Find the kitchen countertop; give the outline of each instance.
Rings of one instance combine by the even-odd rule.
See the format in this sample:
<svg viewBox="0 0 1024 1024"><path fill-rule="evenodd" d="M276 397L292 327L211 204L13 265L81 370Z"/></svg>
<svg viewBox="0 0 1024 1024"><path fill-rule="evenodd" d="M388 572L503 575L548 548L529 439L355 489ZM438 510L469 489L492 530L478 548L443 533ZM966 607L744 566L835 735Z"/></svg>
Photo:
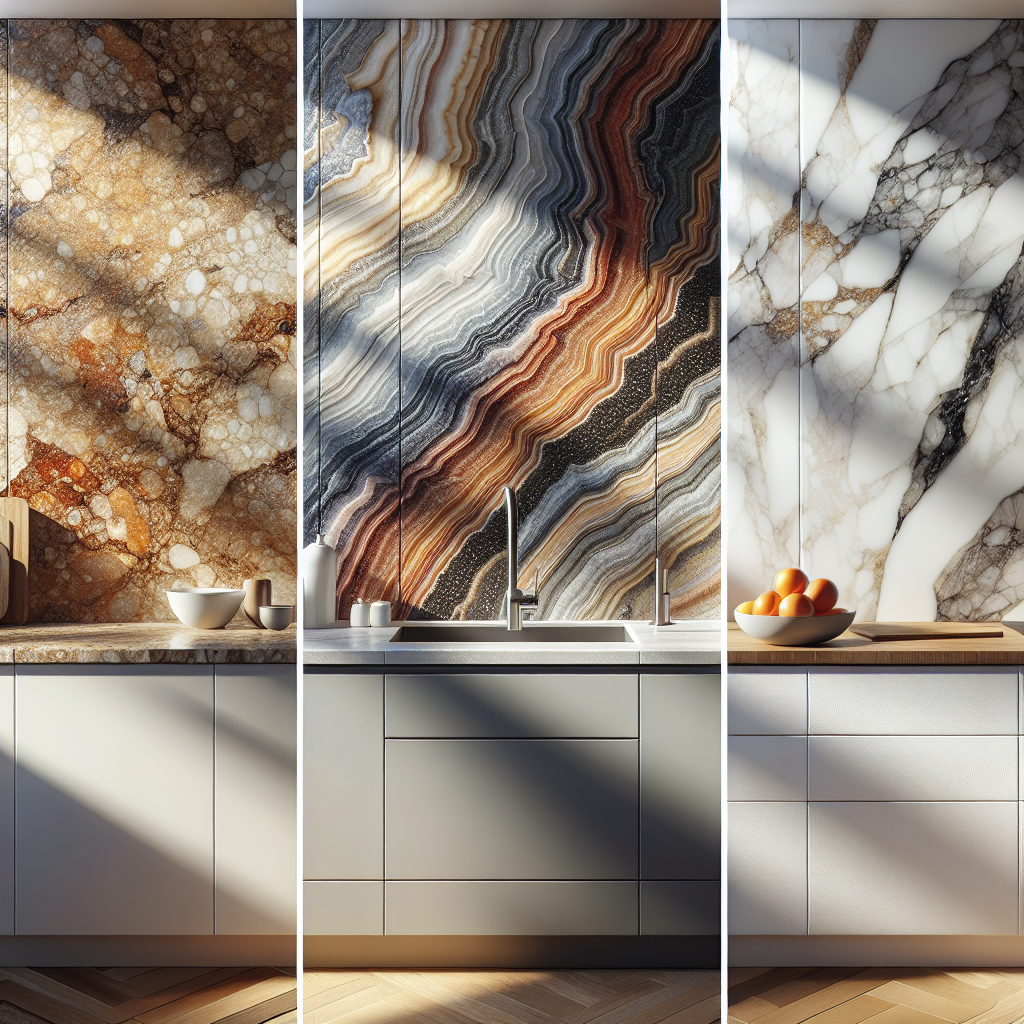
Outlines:
<svg viewBox="0 0 1024 1024"><path fill-rule="evenodd" d="M736 623L730 622L728 626L728 665L739 665L1019 665L1024 663L1024 622L1002 622L1003 636L999 638L890 641L886 642L873 641L847 631L834 640L818 646L792 647L773 646L744 634ZM954 629L969 629L972 623L944 623L940 625ZM908 625L930 626L935 623L904 623Z"/></svg>
<svg viewBox="0 0 1024 1024"><path fill-rule="evenodd" d="M104 663L223 664L296 663L296 631L294 627L279 631L264 630L249 626L230 626L215 630L193 629L177 623L152 623L72 624L48 623L0 627L0 663L33 664L60 663Z"/></svg>
<svg viewBox="0 0 1024 1024"><path fill-rule="evenodd" d="M350 628L346 622L331 628L305 630L303 637L303 660L306 665L364 665L379 664L448 665L455 664L478 665L720 665L721 621L709 620L677 623L659 628L643 622L609 623L629 626L639 643L561 643L527 644L513 640L495 643L389 643L390 639L403 623L397 622L386 628Z"/></svg>

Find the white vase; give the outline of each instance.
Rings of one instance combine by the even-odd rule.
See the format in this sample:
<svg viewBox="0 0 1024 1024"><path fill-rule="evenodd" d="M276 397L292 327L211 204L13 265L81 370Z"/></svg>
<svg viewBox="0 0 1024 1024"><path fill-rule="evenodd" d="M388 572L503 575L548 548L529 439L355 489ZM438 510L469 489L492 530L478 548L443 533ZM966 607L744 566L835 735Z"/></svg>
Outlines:
<svg viewBox="0 0 1024 1024"><path fill-rule="evenodd" d="M322 536L318 534L315 541L304 549L302 555L304 628L323 628L333 626L336 620L336 610L337 554L334 548L326 544Z"/></svg>

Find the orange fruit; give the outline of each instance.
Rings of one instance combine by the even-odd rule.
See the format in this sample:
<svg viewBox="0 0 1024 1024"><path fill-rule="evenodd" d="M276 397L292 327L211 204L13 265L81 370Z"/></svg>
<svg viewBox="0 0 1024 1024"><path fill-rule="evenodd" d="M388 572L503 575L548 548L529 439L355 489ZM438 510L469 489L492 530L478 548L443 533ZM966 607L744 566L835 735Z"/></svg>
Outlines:
<svg viewBox="0 0 1024 1024"><path fill-rule="evenodd" d="M772 589L783 598L791 594L804 592L808 582L808 577L799 568L791 567L777 571L773 580Z"/></svg>
<svg viewBox="0 0 1024 1024"><path fill-rule="evenodd" d="M838 589L832 581L826 578L819 578L811 581L803 592L812 600L816 614L823 614L834 607L838 599Z"/></svg>
<svg viewBox="0 0 1024 1024"><path fill-rule="evenodd" d="M745 601L736 607L735 612L743 614L754 614L753 608L754 606L754 601Z"/></svg>
<svg viewBox="0 0 1024 1024"><path fill-rule="evenodd" d="M814 606L812 600L804 593L791 593L781 599L778 615L785 617L801 617L814 615Z"/></svg>
<svg viewBox="0 0 1024 1024"><path fill-rule="evenodd" d="M779 607L781 599L779 594L772 590L768 590L759 595L753 602L752 610L752 614L759 615L777 615L779 612Z"/></svg>

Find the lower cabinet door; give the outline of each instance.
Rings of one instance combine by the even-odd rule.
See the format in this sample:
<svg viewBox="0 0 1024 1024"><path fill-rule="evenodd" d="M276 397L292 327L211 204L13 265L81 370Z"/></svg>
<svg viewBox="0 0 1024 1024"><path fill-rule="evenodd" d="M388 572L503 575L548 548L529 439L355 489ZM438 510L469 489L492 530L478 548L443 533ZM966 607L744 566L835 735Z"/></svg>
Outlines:
<svg viewBox="0 0 1024 1024"><path fill-rule="evenodd" d="M382 935L384 922L384 883L380 881L307 881L303 882L304 931L305 935Z"/></svg>
<svg viewBox="0 0 1024 1024"><path fill-rule="evenodd" d="M386 933L390 935L636 935L638 931L638 902L637 881L390 881L385 883Z"/></svg>
<svg viewBox="0 0 1024 1024"><path fill-rule="evenodd" d="M16 669L16 932L29 935L196 935L213 933L214 723L212 668L145 666L134 667L30 666Z"/></svg>
<svg viewBox="0 0 1024 1024"><path fill-rule="evenodd" d="M729 933L739 935L802 935L807 933L807 804L803 802L730 802L728 806L729 833L728 876Z"/></svg>
<svg viewBox="0 0 1024 1024"><path fill-rule="evenodd" d="M719 935L721 927L721 889L719 881L640 881L640 934L645 935Z"/></svg>
<svg viewBox="0 0 1024 1024"><path fill-rule="evenodd" d="M826 802L809 804L809 930L811 934L865 934L879 935L972 934L1001 935L1018 933L1018 805L1015 801L906 803Z"/></svg>
<svg viewBox="0 0 1024 1024"><path fill-rule="evenodd" d="M385 879L435 880L510 879L537 880L638 879L638 742L634 740L387 740L385 746Z"/></svg>
<svg viewBox="0 0 1024 1024"><path fill-rule="evenodd" d="M221 934L294 934L296 926L296 802L296 666L282 665L218 665L215 670L216 694L216 758L215 779L216 825L216 933Z"/></svg>

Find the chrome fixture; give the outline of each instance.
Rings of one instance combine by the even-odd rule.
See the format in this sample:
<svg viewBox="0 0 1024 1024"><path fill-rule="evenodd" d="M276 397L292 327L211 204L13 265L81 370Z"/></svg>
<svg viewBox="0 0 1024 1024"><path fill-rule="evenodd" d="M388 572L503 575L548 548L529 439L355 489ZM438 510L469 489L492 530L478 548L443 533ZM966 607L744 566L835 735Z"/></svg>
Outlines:
<svg viewBox="0 0 1024 1024"><path fill-rule="evenodd" d="M670 593L668 581L668 569L662 570L660 558L656 558L655 567L654 617L652 625L659 626L672 624L670 613Z"/></svg>
<svg viewBox="0 0 1024 1024"><path fill-rule="evenodd" d="M518 588L518 514L516 497L514 489L506 485L504 489L504 500L507 514L508 530L508 583L504 605L506 611L507 629L513 631L520 631L523 627L523 610L532 610L535 614L538 608L537 595L537 576L534 577L534 594L525 594Z"/></svg>

